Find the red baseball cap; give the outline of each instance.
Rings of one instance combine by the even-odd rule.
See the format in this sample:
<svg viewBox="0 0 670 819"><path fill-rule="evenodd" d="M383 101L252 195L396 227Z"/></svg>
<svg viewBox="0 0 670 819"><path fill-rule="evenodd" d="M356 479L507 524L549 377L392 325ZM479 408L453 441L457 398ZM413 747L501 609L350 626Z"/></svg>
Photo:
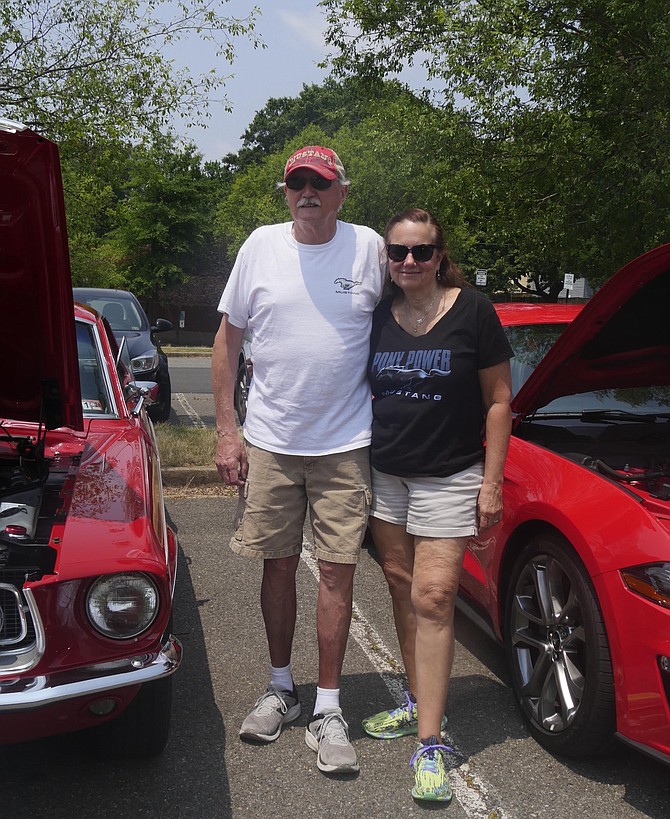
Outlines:
<svg viewBox="0 0 670 819"><path fill-rule="evenodd" d="M331 149L319 146L305 146L292 154L286 162L284 180L294 171L301 168L308 168L327 179L333 180L338 179L343 183L346 179L346 174L342 163L337 154Z"/></svg>

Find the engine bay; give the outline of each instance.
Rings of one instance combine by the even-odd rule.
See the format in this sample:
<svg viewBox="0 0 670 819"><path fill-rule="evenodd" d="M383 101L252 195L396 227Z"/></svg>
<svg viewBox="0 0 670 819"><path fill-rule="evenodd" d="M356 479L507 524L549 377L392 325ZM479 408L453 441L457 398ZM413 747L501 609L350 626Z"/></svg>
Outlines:
<svg viewBox="0 0 670 819"><path fill-rule="evenodd" d="M664 416L649 416L644 420L591 420L587 412L581 417L556 419L537 416L524 420L515 431L516 436L555 452L618 483L641 489L652 497L664 501L670 501L670 419Z"/></svg>
<svg viewBox="0 0 670 819"><path fill-rule="evenodd" d="M55 460L44 457L44 438L14 437L3 427L0 433L0 571L20 572L27 577L35 578L54 571L56 552L49 544L53 525L64 513L63 489L69 469L67 464L56 464Z"/></svg>

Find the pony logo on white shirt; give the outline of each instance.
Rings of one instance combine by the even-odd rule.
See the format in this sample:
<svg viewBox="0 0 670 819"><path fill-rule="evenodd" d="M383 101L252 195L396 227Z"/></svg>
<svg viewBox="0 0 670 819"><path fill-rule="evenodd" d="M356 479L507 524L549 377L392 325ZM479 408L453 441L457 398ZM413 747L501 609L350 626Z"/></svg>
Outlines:
<svg viewBox="0 0 670 819"><path fill-rule="evenodd" d="M335 284L339 285L340 289L338 292L348 292L352 291L354 287L361 285L363 283L360 281L354 281L349 279L343 278L338 278L334 280Z"/></svg>

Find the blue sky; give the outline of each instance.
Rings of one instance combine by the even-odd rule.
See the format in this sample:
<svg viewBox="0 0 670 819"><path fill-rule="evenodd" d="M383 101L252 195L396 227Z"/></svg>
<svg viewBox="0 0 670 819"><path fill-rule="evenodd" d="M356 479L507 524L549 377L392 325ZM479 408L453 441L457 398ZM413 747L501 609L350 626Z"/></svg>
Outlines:
<svg viewBox="0 0 670 819"><path fill-rule="evenodd" d="M261 6L261 13L255 31L268 47L263 50L254 50L245 38L236 41L237 59L233 67L222 61L217 65L213 48L191 42L178 45L175 54L176 63L186 63L195 74L203 73L216 66L223 75L234 74L225 84L224 92L233 108L233 113L226 112L222 103L214 101L210 104L210 117L206 129L195 125L187 128L177 119L175 129L192 140L207 159L219 159L227 153L237 151L241 145L240 138L258 110L262 109L270 97L298 96L304 84L320 83L328 74L316 66L327 52L323 37L325 17L315 0L243 0L228 0L225 13L226 17L245 17L254 5Z"/></svg>
<svg viewBox="0 0 670 819"><path fill-rule="evenodd" d="M211 118L205 121L207 128L194 124L187 129L179 119L174 122L175 131L193 141L206 159L217 160L241 147L241 137L257 111L261 110L270 98L298 96L304 84L320 84L330 73L316 67L329 51L323 38L326 26L324 13L315 0L230 0L225 5L225 17L245 18L256 4L262 9L254 32L266 43L267 48L254 50L246 38L236 40L237 59L232 66L216 57L214 48L202 43L182 42L175 47L176 65L188 65L194 74L199 75L217 67L223 76L231 75L222 90L233 109L232 113L226 111L223 103L212 100L210 107ZM416 90L425 86L425 71L420 65L401 73L401 79Z"/></svg>

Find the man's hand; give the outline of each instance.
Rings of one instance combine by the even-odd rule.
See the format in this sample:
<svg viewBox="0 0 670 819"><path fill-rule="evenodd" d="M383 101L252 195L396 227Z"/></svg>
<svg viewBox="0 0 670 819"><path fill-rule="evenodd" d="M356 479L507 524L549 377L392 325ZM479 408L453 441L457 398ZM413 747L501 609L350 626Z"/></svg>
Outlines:
<svg viewBox="0 0 670 819"><path fill-rule="evenodd" d="M217 443L215 462L218 471L224 483L233 486L242 486L246 481L248 466L246 449L237 427L233 398L238 358L245 330L228 323L228 316L224 312L220 327L215 338L212 353L212 384L216 413Z"/></svg>
<svg viewBox="0 0 670 819"><path fill-rule="evenodd" d="M247 476L248 464L246 448L236 429L234 433L217 433L217 446L215 458L215 463L220 476L226 485L235 486L244 485Z"/></svg>

